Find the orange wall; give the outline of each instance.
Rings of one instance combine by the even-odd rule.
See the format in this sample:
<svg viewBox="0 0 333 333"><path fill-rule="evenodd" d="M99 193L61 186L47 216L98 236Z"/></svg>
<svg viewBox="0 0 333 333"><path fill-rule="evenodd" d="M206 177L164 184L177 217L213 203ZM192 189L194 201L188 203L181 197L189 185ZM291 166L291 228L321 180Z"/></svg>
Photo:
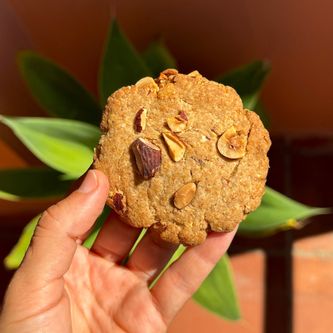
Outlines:
<svg viewBox="0 0 333 333"><path fill-rule="evenodd" d="M4 36L0 42L1 57L0 64L0 91L1 113L24 114L38 112L36 105L31 102L18 78L12 59L18 48L31 47L55 59L68 68L90 89L96 90L96 73L108 20L115 7L118 19L136 46L141 49L147 45L148 41L157 36L162 36L179 61L180 66L185 72L197 68L205 74L211 77L227 69L255 58L264 58L272 61L273 71L264 91L264 100L273 120L272 131L286 133L304 131L333 130L333 100L331 92L333 84L333 45L331 37L333 30L333 21L331 17L333 3L328 0L272 0L252 0L234 1L208 0L204 1L186 0L153 1L149 0L113 1L101 0L59 1L41 0L30 1L24 0L6 0L1 2L0 34Z"/></svg>

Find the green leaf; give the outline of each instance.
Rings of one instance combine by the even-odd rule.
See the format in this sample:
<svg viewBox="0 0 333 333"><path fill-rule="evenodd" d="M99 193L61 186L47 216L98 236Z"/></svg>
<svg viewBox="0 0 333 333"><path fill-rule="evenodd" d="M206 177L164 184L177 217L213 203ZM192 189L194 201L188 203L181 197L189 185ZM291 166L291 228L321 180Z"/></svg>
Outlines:
<svg viewBox="0 0 333 333"><path fill-rule="evenodd" d="M98 142L100 136L100 132L98 128L92 125L72 120L46 118L18 117L5 117L0 115L0 122L2 122L12 129L16 135L27 147L33 154L47 165L61 172L66 173L69 177L75 178L80 176L88 169L92 162L93 156L93 149Z"/></svg>
<svg viewBox="0 0 333 333"><path fill-rule="evenodd" d="M95 241L101 229L109 215L111 210L108 206L105 206L102 213L98 218L92 230L89 235L86 239L83 244L83 246L89 249L91 248Z"/></svg>
<svg viewBox="0 0 333 333"><path fill-rule="evenodd" d="M182 245L179 245L177 249L172 256L169 261L160 273L151 284L149 287L151 289L156 284L159 279L170 266L182 256L186 249L186 247Z"/></svg>
<svg viewBox="0 0 333 333"><path fill-rule="evenodd" d="M206 308L218 315L230 320L236 320L240 319L240 311L233 281L232 269L227 254L225 254L219 261L215 267L202 284L193 296L193 299Z"/></svg>
<svg viewBox="0 0 333 333"><path fill-rule="evenodd" d="M147 231L147 229L145 228L143 228L140 233L134 244L131 249L129 253L128 258L124 259L126 260L126 263L129 258L133 253L143 238Z"/></svg>
<svg viewBox="0 0 333 333"><path fill-rule="evenodd" d="M111 25L106 44L103 58L100 71L99 89L100 93L100 100L102 105L105 105L107 98L115 91L121 87L133 84L143 77L151 75L150 71L134 48L126 38L115 20L114 20Z"/></svg>
<svg viewBox="0 0 333 333"><path fill-rule="evenodd" d="M129 252L129 254L122 260L121 265L125 266L139 244L143 238L147 231L147 229L145 228L143 228L140 233L134 244Z"/></svg>
<svg viewBox="0 0 333 333"><path fill-rule="evenodd" d="M312 207L301 204L266 186L266 190L259 208L255 211L248 215L246 219L239 225L238 233L247 236L264 236L283 230L294 228L298 228L303 225L297 222L297 220L308 218L312 216L329 213L330 209Z"/></svg>
<svg viewBox="0 0 333 333"><path fill-rule="evenodd" d="M265 128L269 128L270 126L270 118L262 102L262 101L259 100L255 106L254 105L253 111L255 111L259 116L265 127Z"/></svg>
<svg viewBox="0 0 333 333"><path fill-rule="evenodd" d="M176 68L177 66L175 60L162 41L158 40L150 44L149 46L142 55L145 62L151 71L154 77L158 77L159 74L164 70L170 68Z"/></svg>
<svg viewBox="0 0 333 333"><path fill-rule="evenodd" d="M99 124L101 116L101 111L100 107L90 93L81 86L79 82L74 79L71 75L50 60L30 51L25 51L19 54L18 61L19 67L23 77L27 84L33 96L40 105L43 108L50 114L58 117L79 120L95 124Z"/></svg>
<svg viewBox="0 0 333 333"><path fill-rule="evenodd" d="M52 169L40 168L29 168L25 169L0 169L0 197L1 199L17 201L16 200L31 198L51 197L63 195L68 191L69 187L72 182L68 180L63 180L60 173Z"/></svg>
<svg viewBox="0 0 333 333"><path fill-rule="evenodd" d="M18 268L21 263L28 248L35 229L41 215L37 215L39 216L34 217L25 227L18 241L11 251L10 252L5 258L4 260L4 264L7 269L14 269Z"/></svg>
<svg viewBox="0 0 333 333"><path fill-rule="evenodd" d="M265 61L254 61L254 62L230 71L216 80L219 82L232 87L236 90L242 99L245 108L253 110L257 103L262 85L267 76L270 71L270 64Z"/></svg>
<svg viewBox="0 0 333 333"><path fill-rule="evenodd" d="M4 264L7 269L16 269L21 263L27 250L29 245L35 229L41 215L38 215L29 222L24 229L17 243L8 255L4 260ZM94 226L92 231L89 235L85 241L83 245L87 248L91 248L101 228L108 216L110 212L110 208L106 206L105 207L102 213L98 218Z"/></svg>

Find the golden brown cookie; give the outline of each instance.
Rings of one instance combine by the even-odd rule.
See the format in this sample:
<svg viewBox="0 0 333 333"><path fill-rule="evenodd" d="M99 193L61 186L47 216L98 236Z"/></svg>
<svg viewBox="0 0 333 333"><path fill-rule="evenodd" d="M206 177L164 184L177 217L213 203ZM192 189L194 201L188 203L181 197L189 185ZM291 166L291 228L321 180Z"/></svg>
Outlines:
<svg viewBox="0 0 333 333"><path fill-rule="evenodd" d="M158 79L144 78L132 86L121 88L109 97L101 125L102 136L95 152L94 167L104 172L109 179L110 189L107 203L120 215L123 221L135 227L152 228L166 241L188 245L195 245L204 241L209 231L229 232L252 211L259 206L263 193L269 164L267 154L270 144L269 136L255 112L244 109L240 98L233 88L208 80L200 75L197 71L184 75L170 69L161 73Z"/></svg>

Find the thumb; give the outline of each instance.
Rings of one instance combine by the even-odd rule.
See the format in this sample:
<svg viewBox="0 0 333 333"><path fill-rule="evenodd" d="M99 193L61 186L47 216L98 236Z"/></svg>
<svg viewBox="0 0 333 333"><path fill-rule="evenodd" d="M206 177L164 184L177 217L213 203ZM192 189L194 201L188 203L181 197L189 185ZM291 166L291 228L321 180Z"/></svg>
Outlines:
<svg viewBox="0 0 333 333"><path fill-rule="evenodd" d="M69 268L77 247L82 241L84 237L92 226L104 207L108 191L108 182L106 177L102 172L95 170L90 170L86 175L80 187L63 200L47 209L43 214L37 226L30 246L27 252L23 262L17 274L25 272L24 276L36 286L40 282L50 281L61 277L66 273Z"/></svg>

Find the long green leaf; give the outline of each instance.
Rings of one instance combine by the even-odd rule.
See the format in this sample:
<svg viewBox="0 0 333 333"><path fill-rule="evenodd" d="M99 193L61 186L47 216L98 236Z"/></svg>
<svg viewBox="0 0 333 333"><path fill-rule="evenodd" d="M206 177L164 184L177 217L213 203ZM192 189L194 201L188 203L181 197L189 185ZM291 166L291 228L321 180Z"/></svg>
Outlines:
<svg viewBox="0 0 333 333"><path fill-rule="evenodd" d="M144 228L143 228L140 233L138 237L132 247L130 251L129 250L128 258L125 258L124 264L125 263L126 263L129 258L134 252L137 247L142 240L146 233L148 229Z"/></svg>
<svg viewBox="0 0 333 333"><path fill-rule="evenodd" d="M261 100L258 100L257 104L254 106L253 111L255 111L257 113L265 127L265 128L269 128L270 126L270 119L269 115L266 110L264 105L263 104Z"/></svg>
<svg viewBox="0 0 333 333"><path fill-rule="evenodd" d="M63 195L68 191L71 181L62 179L62 174L54 170L45 168L28 168L24 169L0 169L0 198L2 199L15 201L17 200L31 198L51 197Z"/></svg>
<svg viewBox="0 0 333 333"><path fill-rule="evenodd" d="M7 269L14 269L18 268L21 263L28 248L35 229L37 224L40 217L40 215L34 217L25 227L18 241L11 251L10 252L5 258L4 260L4 264Z"/></svg>
<svg viewBox="0 0 333 333"><path fill-rule="evenodd" d="M90 249L94 243L103 225L110 213L111 209L107 206L105 206L102 213L98 218L92 230L89 235L86 239L83 244L86 248Z"/></svg>
<svg viewBox="0 0 333 333"><path fill-rule="evenodd" d="M22 261L30 243L32 237L35 229L41 215L38 215L29 222L24 229L17 243L6 257L4 260L4 264L7 269L14 269L18 268ZM91 232L85 241L83 245L88 248L91 248L99 232L110 212L110 208L106 206L105 207L102 213L98 218Z"/></svg>
<svg viewBox="0 0 333 333"><path fill-rule="evenodd" d="M270 63L263 61L255 61L251 63L240 67L230 71L217 79L218 82L228 85L234 88L238 93L242 99L245 108L253 110L257 104L261 88L265 79L270 71Z"/></svg>
<svg viewBox="0 0 333 333"><path fill-rule="evenodd" d="M149 46L142 55L143 59L151 71L154 77L156 77L164 70L170 68L176 68L177 66L175 60L169 51L161 40L159 40L150 44Z"/></svg>
<svg viewBox="0 0 333 333"><path fill-rule="evenodd" d="M17 117L8 117L0 116L0 121L12 129L16 135L30 150L33 154L47 165L74 178L81 176L88 168L92 164L93 149L97 143L100 135L99 129L92 125L72 120L43 118Z"/></svg>
<svg viewBox="0 0 333 333"><path fill-rule="evenodd" d="M247 236L263 236L271 234L281 230L300 227L302 225L296 221L301 220L312 216L329 213L329 209L312 207L301 204L266 186L266 190L259 208L255 211L248 215L246 219L239 225L238 233Z"/></svg>
<svg viewBox="0 0 333 333"><path fill-rule="evenodd" d="M136 249L140 242L141 242L147 231L147 229L145 228L143 228L140 233L134 244L129 252L129 254L122 260L121 265L126 265L129 259L132 255Z"/></svg>
<svg viewBox="0 0 333 333"><path fill-rule="evenodd" d="M134 48L126 38L119 27L116 21L114 20L111 25L100 70L100 78L99 82L100 100L102 105L105 105L107 98L116 90L124 86L133 84L141 78L147 76L151 75L150 71Z"/></svg>
<svg viewBox="0 0 333 333"><path fill-rule="evenodd" d="M240 311L233 281L232 271L228 256L225 254L219 261L215 267L202 284L195 294L193 295L193 299L210 311L211 311L229 320L236 320L240 319Z"/></svg>
<svg viewBox="0 0 333 333"><path fill-rule="evenodd" d="M182 245L179 245L177 249L172 256L169 261L160 273L151 284L149 287L151 288L156 284L159 279L168 268L176 261L180 258L185 251L186 249L186 247Z"/></svg>
<svg viewBox="0 0 333 333"><path fill-rule="evenodd" d="M101 110L98 104L89 92L82 87L79 82L74 79L71 75L50 60L30 51L25 51L19 54L18 61L20 70L32 94L39 104L50 114L58 117L79 120L94 124L99 124L101 116Z"/></svg>

